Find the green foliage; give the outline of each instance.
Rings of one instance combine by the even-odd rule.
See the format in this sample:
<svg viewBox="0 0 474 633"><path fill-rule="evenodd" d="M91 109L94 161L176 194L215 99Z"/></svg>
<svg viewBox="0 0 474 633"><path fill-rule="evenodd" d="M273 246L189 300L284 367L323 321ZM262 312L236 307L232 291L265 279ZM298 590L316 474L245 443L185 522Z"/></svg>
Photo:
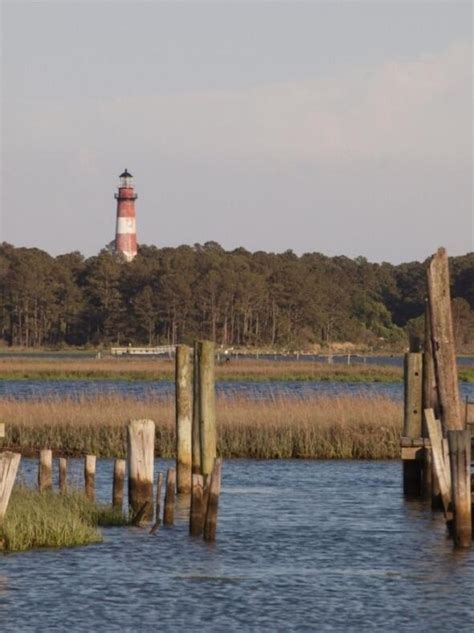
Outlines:
<svg viewBox="0 0 474 633"><path fill-rule="evenodd" d="M51 492L39 492L23 487L16 487L13 492L4 522L0 529L0 548L7 552L23 551L34 548L45 547L68 547L103 542L98 526L127 525L128 519L122 513L110 507L102 506L90 501L80 492L74 491L63 494Z"/></svg>
<svg viewBox="0 0 474 633"><path fill-rule="evenodd" d="M299 257L290 251L279 254L259 252L251 253L242 248L226 251L213 241L201 245L159 249L152 246L141 246L137 257L129 265L106 249L86 260L77 252L53 258L39 249L16 248L5 243L0 246L0 340L11 345L29 348L68 345L148 344L190 342L195 338L209 338L224 346L268 346L300 349L316 344L325 345L347 341L363 344L372 349L387 347L402 348L406 344L407 326L423 314L426 289L426 263L414 262L398 265L368 263L364 258L328 257L318 253L308 253ZM456 301L455 320L462 349L474 346L474 254L451 259L452 289Z"/></svg>

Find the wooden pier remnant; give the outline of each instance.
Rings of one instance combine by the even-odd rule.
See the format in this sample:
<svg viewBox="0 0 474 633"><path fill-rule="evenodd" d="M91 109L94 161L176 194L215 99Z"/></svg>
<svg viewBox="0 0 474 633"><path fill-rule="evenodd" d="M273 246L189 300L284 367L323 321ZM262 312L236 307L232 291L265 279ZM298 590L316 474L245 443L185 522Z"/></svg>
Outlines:
<svg viewBox="0 0 474 633"><path fill-rule="evenodd" d="M95 483L96 461L96 455L86 455L84 461L84 470L85 490L85 494L87 498L91 501L95 501Z"/></svg>
<svg viewBox="0 0 474 633"><path fill-rule="evenodd" d="M49 449L41 449L39 458L38 479L38 487L40 492L51 490L53 486L52 479L52 451Z"/></svg>
<svg viewBox="0 0 474 633"><path fill-rule="evenodd" d="M192 422L192 474L201 474L201 459L199 409L199 345L198 341L195 341L193 349L193 399Z"/></svg>
<svg viewBox="0 0 474 633"><path fill-rule="evenodd" d="M204 485L203 476L199 474L192 474L192 490L190 516L190 536L201 536L203 533L205 514L204 509Z"/></svg>
<svg viewBox="0 0 474 633"><path fill-rule="evenodd" d="M58 482L59 490L62 494L66 493L67 489L67 459L61 457L58 461Z"/></svg>
<svg viewBox="0 0 474 633"><path fill-rule="evenodd" d="M426 426L430 440L434 473L439 489L443 507L446 518L451 518L451 479L449 469L449 459L447 462L443 442L443 438L441 424L435 417L433 409L425 409L424 413Z"/></svg>
<svg viewBox="0 0 474 633"><path fill-rule="evenodd" d="M175 491L176 489L176 469L168 469L167 473L166 486L164 505L163 520L163 525L172 525L174 522Z"/></svg>
<svg viewBox="0 0 474 633"><path fill-rule="evenodd" d="M410 496L418 496L422 495L423 479L423 467L426 460L425 451L425 443L422 439L422 391L423 371L422 354L418 352L409 352L405 354L404 365L404 421L402 442L403 480L403 486L404 494Z"/></svg>
<svg viewBox="0 0 474 633"><path fill-rule="evenodd" d="M204 477L204 484L207 485L207 481L211 474L213 469L216 456L216 424L215 401L215 344L210 341L199 341L198 346L199 384L199 411L200 433L201 465L201 472Z"/></svg>
<svg viewBox="0 0 474 633"><path fill-rule="evenodd" d="M113 478L112 503L113 507L123 509L124 486L126 463L126 459L115 459L114 463Z"/></svg>
<svg viewBox="0 0 474 633"><path fill-rule="evenodd" d="M440 415L444 432L451 430L462 430L463 426L459 388L453 325L451 308L448 257L444 248L440 248L431 259L427 273L430 323L436 382L440 408Z"/></svg>
<svg viewBox="0 0 474 633"><path fill-rule="evenodd" d="M207 508L203 533L204 541L211 542L215 541L217 524L217 520L219 501L221 486L221 481L222 459L216 459L212 473L209 487Z"/></svg>
<svg viewBox="0 0 474 633"><path fill-rule="evenodd" d="M11 494L16 477L18 468L21 458L20 454L7 451L0 453L0 524L3 522L8 506Z"/></svg>
<svg viewBox="0 0 474 633"><path fill-rule="evenodd" d="M147 501L147 506L143 518L146 520L153 520L153 486L154 452L155 423L151 420L132 420L127 428L128 450L128 485L129 503L134 513L138 513Z"/></svg>
<svg viewBox="0 0 474 633"><path fill-rule="evenodd" d="M176 391L176 470L177 490L178 494L190 494L191 490L192 456L192 404L190 350L188 346L182 345L176 346L176 370L175 375Z"/></svg>
<svg viewBox="0 0 474 633"><path fill-rule="evenodd" d="M472 539L472 521L471 476L470 472L471 468L471 434L470 430L449 430L448 436L451 471L452 490L453 510L454 514L453 535L455 545L462 548L470 547Z"/></svg>

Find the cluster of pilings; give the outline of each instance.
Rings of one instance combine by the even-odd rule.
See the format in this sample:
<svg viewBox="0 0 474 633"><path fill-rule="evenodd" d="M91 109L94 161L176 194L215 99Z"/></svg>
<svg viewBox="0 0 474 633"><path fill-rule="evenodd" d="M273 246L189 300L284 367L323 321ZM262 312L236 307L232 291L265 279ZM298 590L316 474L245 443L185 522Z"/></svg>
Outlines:
<svg viewBox="0 0 474 633"><path fill-rule="evenodd" d="M128 499L133 524L138 525L154 522L151 532L155 533L161 524L171 526L174 522L174 511L176 494L189 498L190 513L189 531L192 536L203 536L207 542L215 541L221 481L222 460L216 458L215 369L215 344L208 341L198 341L194 345L193 363L191 363L191 348L183 345L176 348L176 467L167 470L163 511L161 517L161 498L163 483L163 473L157 473L156 490L154 495L155 423L151 420L132 420L127 427L127 460L115 459L113 471L112 505L118 509L123 510L125 476L128 465ZM0 521L5 514L20 459L20 454L5 452L0 456ZM53 455L51 449L42 449L39 454L38 487L40 491L52 490L53 486ZM85 455L84 460L84 491L87 498L94 502L95 491L96 455ZM63 494L67 489L67 459L61 456L58 461L58 488Z"/></svg>
<svg viewBox="0 0 474 633"><path fill-rule="evenodd" d="M427 271L427 300L425 314L425 334L422 352L418 341L411 341L410 352L405 355L405 374L404 428L401 442L404 493L408 496L429 499L434 510L443 510L449 531L456 547L469 547L472 542L472 531L471 448L472 438L467 416L463 416L460 397L451 307L448 259L445 249L440 249L431 259Z"/></svg>

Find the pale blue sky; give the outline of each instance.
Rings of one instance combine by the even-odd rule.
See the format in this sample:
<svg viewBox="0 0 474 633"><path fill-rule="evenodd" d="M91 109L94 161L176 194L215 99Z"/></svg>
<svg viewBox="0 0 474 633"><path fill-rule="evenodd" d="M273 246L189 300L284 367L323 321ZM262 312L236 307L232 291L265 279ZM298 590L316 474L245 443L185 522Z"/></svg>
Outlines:
<svg viewBox="0 0 474 633"><path fill-rule="evenodd" d="M470 2L188 2L62 2L2 2L2 210L0 238L18 245L37 246L55 254L76 249L91 256L114 237L115 204L113 199L118 175L126 166L136 177L138 242L166 246L215 240L227 248L243 246L251 250L310 252L314 251L398 262L424 258L441 244L453 255L473 250L472 169L472 7Z"/></svg>

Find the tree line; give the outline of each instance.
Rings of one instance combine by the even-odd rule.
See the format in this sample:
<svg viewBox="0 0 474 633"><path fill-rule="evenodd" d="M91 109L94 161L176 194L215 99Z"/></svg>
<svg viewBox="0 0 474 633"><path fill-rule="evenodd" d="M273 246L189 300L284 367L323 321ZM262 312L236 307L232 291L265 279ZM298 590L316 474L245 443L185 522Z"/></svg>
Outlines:
<svg viewBox="0 0 474 633"><path fill-rule="evenodd" d="M407 336L422 331L426 289L426 262L412 262L399 265L370 263L364 258L328 257L316 252L298 256L290 250L280 254L248 251L240 247L229 252L213 241L202 245L162 248L142 245L134 261L127 264L107 248L87 260L78 251L53 257L38 248L18 248L6 243L0 244L0 342L5 345L33 348L49 346L94 346L190 342L197 338L209 338L226 347L251 346L297 349L348 341L374 349L385 348L399 349L406 344ZM454 320L458 344L461 350L474 349L474 253L450 259Z"/></svg>

